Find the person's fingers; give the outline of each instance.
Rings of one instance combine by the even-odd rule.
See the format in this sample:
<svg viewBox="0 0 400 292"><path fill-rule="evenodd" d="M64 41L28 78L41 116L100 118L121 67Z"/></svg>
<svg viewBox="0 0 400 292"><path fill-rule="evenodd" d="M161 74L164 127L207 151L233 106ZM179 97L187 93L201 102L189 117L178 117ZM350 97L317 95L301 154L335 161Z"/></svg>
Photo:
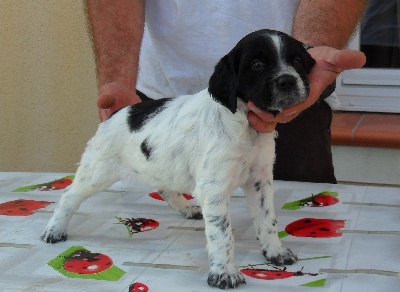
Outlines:
<svg viewBox="0 0 400 292"><path fill-rule="evenodd" d="M124 85L117 82L113 82L103 85L99 90L99 96L97 100L97 105L99 109L99 116L101 121L106 120L113 113L122 108L136 103L141 102L140 98L137 96L136 91Z"/></svg>
<svg viewBox="0 0 400 292"><path fill-rule="evenodd" d="M102 122L106 120L110 117L111 113L112 112L108 109L103 109L99 108L98 110L100 121Z"/></svg>
<svg viewBox="0 0 400 292"><path fill-rule="evenodd" d="M248 114L248 120L250 125L256 130L260 132L269 133L273 132L277 124L277 122L270 121L272 122L267 122L263 121L260 117L253 112L250 111Z"/></svg>
<svg viewBox="0 0 400 292"><path fill-rule="evenodd" d="M111 96L107 94L102 94L104 95L100 95L97 100L97 106L101 109L106 109L110 108L114 105L116 98L116 96Z"/></svg>
<svg viewBox="0 0 400 292"><path fill-rule="evenodd" d="M341 69L340 71L351 69L360 68L364 65L365 65L366 59L366 58L365 54L359 51L347 49L342 49L344 50L337 50L333 51L328 55L326 59L325 58L326 63L333 65L333 66Z"/></svg>

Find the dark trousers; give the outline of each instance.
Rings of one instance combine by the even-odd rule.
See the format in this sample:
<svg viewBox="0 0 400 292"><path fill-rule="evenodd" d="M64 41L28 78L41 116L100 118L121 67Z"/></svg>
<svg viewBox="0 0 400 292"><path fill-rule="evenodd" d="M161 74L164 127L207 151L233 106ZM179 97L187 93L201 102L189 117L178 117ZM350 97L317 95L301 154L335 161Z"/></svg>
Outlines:
<svg viewBox="0 0 400 292"><path fill-rule="evenodd" d="M276 161L274 167L274 179L280 180L325 183L336 183L332 161L330 129L332 118L332 109L322 100L316 102L313 106L305 110L296 118L288 123L277 125L278 138L276 140ZM149 98L141 92L137 91L138 96L143 100L149 100Z"/></svg>
<svg viewBox="0 0 400 292"><path fill-rule="evenodd" d="M321 99L309 108L305 110L296 118L288 123L277 125L278 138L276 140L276 162L274 168L274 179L282 180L323 183L336 183L332 159L331 144L331 134L330 130L332 118L332 111L329 105Z"/></svg>

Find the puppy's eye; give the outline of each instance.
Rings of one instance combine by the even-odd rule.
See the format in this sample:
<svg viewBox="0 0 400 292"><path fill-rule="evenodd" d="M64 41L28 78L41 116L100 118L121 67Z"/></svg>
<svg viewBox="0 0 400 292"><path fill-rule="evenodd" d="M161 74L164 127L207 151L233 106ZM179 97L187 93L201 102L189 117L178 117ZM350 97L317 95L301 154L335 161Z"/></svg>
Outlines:
<svg viewBox="0 0 400 292"><path fill-rule="evenodd" d="M265 64L261 61L260 60L256 60L252 62L251 67L252 70L259 71L263 69L264 69Z"/></svg>
<svg viewBox="0 0 400 292"><path fill-rule="evenodd" d="M293 61L293 66L297 68L301 67L302 65L301 59L299 57L295 57Z"/></svg>

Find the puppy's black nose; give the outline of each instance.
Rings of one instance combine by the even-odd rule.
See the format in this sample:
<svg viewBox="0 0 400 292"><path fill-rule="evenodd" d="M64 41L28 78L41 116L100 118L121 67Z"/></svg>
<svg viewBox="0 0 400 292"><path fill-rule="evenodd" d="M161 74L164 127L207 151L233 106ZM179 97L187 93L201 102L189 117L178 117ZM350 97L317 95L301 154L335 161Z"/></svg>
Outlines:
<svg viewBox="0 0 400 292"><path fill-rule="evenodd" d="M293 76L288 74L284 74L275 79L275 82L278 88L278 89L288 91L288 90L292 90L296 85L296 78Z"/></svg>

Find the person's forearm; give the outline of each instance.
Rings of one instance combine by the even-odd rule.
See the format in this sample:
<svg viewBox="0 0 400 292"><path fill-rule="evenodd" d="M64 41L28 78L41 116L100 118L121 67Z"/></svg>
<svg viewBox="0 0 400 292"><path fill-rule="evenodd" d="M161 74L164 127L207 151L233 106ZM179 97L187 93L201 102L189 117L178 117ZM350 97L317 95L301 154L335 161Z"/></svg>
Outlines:
<svg viewBox="0 0 400 292"><path fill-rule="evenodd" d="M135 89L137 75L139 55L144 26L144 0L119 0L115 1L105 0L86 0L85 6L92 39L97 69L98 86L100 87L107 83L114 82L118 82L132 89Z"/></svg>
<svg viewBox="0 0 400 292"><path fill-rule="evenodd" d="M299 5L294 21L293 28L293 37L311 46L328 46L340 49L344 48L352 34L358 21L364 12L367 0L302 0Z"/></svg>

